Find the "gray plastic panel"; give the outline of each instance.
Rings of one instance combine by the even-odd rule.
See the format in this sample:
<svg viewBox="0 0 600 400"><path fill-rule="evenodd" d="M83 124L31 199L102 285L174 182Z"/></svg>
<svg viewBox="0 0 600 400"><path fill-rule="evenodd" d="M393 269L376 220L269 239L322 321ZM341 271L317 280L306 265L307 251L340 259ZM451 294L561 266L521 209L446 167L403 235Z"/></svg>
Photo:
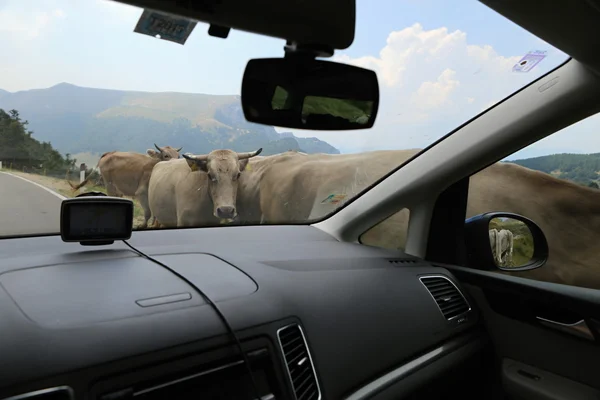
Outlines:
<svg viewBox="0 0 600 400"><path fill-rule="evenodd" d="M220 301L251 294L255 292L258 288L256 284L252 279L237 268L211 255L205 254L191 254L186 254L168 255L153 257L157 260L167 265L190 281L194 286L202 290L208 297L214 301Z"/></svg>
<svg viewBox="0 0 600 400"><path fill-rule="evenodd" d="M457 327L448 324L418 276L422 274L449 274L447 270L423 263L404 266L388 263L387 259L407 257L401 252L339 242L318 229L306 226L255 226L143 231L134 233L129 243L170 266L211 296L241 338L269 335L276 344L274 321L283 324L291 317L297 318L302 324L315 366L324 399L338 399L364 384L473 327L477 318ZM63 243L58 236L0 240L0 274L14 300L0 287L0 395L31 391L43 379L45 387L65 384L84 388L103 374L118 375L127 364L130 370L144 367L151 356L154 364L177 355L211 348L217 339L231 341L219 316L198 298L196 292L174 275L138 256L121 243L97 248L85 248L77 244ZM177 299L184 293L190 293L193 298L143 308L134 302L164 296ZM44 327L30 321L14 302L37 321L44 322ZM86 298L84 308L73 299Z"/></svg>
<svg viewBox="0 0 600 400"><path fill-rule="evenodd" d="M504 358L502 362L502 371L503 385L506 391L516 399L529 400L583 400L600 399L600 391L585 385L538 368L510 359Z"/></svg>
<svg viewBox="0 0 600 400"><path fill-rule="evenodd" d="M186 282L159 265L143 258L121 258L123 259L95 261L38 267L4 273L0 277L0 283L25 315L35 323L48 328L62 328L87 325L114 320L129 318L205 304L204 300ZM213 301L225 300L253 293L257 288L256 284L246 275L234 267L213 256L202 254L185 254L160 257L162 261L207 292Z"/></svg>

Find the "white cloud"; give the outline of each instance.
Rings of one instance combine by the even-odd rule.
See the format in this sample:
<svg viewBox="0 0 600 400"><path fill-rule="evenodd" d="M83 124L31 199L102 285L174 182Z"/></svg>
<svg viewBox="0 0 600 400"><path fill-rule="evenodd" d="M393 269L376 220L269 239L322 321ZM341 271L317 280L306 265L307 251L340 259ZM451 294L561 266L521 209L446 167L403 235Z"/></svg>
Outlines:
<svg viewBox="0 0 600 400"><path fill-rule="evenodd" d="M417 107L424 110L437 108L449 103L449 98L453 91L460 85L459 81L455 80L456 72L450 69L445 69L440 75L435 82L428 81L421 84L417 91L413 94L412 103Z"/></svg>
<svg viewBox="0 0 600 400"><path fill-rule="evenodd" d="M373 129L352 134L344 133L318 135L345 149L368 150L380 148L405 148L424 147L480 112L496 103L546 72L547 68L538 66L527 74L512 73L512 68L523 54L500 54L490 45L476 45L469 42L468 34L460 30L449 31L445 26L427 30L419 22L398 31L391 32L377 56L369 55L353 58L345 54L334 55L333 60L375 70L379 80L381 101L376 123ZM307 134L299 131L295 134L303 136ZM524 31L524 38L529 39L527 35L533 37Z"/></svg>

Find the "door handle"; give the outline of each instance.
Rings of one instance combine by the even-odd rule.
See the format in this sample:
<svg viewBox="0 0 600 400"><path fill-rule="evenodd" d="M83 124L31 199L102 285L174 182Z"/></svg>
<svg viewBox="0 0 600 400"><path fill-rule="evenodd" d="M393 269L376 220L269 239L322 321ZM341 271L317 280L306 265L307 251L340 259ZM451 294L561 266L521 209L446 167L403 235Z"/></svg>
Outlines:
<svg viewBox="0 0 600 400"><path fill-rule="evenodd" d="M594 341L595 338L589 327L584 319L574 323L567 323L559 322L544 318L540 317L536 317L541 324L554 329L567 333L589 340Z"/></svg>

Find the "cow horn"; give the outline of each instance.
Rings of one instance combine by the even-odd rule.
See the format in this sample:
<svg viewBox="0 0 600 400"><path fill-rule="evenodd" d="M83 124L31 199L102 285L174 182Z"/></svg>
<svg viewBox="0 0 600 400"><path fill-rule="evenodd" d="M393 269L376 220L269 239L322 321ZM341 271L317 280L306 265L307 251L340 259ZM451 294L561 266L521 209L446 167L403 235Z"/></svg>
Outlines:
<svg viewBox="0 0 600 400"><path fill-rule="evenodd" d="M261 153L263 149L261 148L260 148L256 151L252 152L238 153L238 159L241 160L250 158L256 156Z"/></svg>
<svg viewBox="0 0 600 400"><path fill-rule="evenodd" d="M184 147L181 147L175 150L179 153L182 149Z"/></svg>
<svg viewBox="0 0 600 400"><path fill-rule="evenodd" d="M155 142L154 145L158 151L162 153L162 149L158 146L156 144Z"/></svg>
<svg viewBox="0 0 600 400"><path fill-rule="evenodd" d="M198 156L187 153L182 155L185 159L197 161L207 161L208 157L208 155L200 155Z"/></svg>

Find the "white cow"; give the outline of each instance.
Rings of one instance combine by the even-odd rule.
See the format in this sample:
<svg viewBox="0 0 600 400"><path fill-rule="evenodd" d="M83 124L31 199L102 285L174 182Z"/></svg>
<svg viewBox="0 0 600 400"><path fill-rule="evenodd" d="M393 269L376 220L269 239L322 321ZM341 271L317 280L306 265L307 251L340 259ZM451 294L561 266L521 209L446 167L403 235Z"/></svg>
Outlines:
<svg viewBox="0 0 600 400"><path fill-rule="evenodd" d="M513 233L509 230L503 229L499 230L495 229L490 229L489 234L490 244L494 258L498 266L506 266L512 264L512 260L514 241Z"/></svg>
<svg viewBox="0 0 600 400"><path fill-rule="evenodd" d="M497 244L499 252L499 257L500 265L507 266L511 266L512 262L514 239L512 231L503 229L498 232L498 237Z"/></svg>
<svg viewBox="0 0 600 400"><path fill-rule="evenodd" d="M499 245L498 238L498 230L496 229L490 229L489 232L489 236L490 244L494 260L498 261L498 252L499 254L498 247L498 243Z"/></svg>

